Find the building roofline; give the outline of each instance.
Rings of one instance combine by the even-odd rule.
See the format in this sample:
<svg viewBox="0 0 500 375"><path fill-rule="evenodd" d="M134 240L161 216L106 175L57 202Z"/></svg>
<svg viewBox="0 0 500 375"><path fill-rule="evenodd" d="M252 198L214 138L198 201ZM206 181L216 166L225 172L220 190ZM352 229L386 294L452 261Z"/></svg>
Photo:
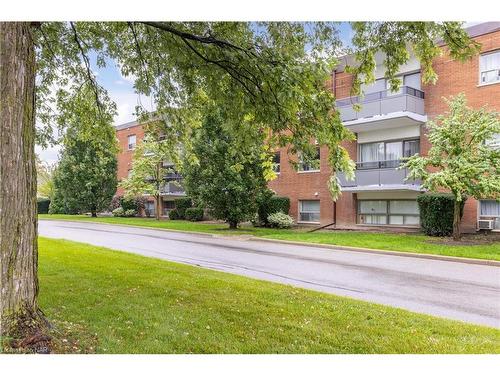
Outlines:
<svg viewBox="0 0 500 375"><path fill-rule="evenodd" d="M133 121L132 121L118 125L115 126L115 130L121 130L137 126L142 125L135 120Z"/></svg>
<svg viewBox="0 0 500 375"><path fill-rule="evenodd" d="M464 29L468 34L470 38L474 38L491 33L495 32L500 31L500 22L496 21L490 22L484 22L474 25L468 27ZM346 55L340 56L338 58L340 62L334 70L336 72L343 72L347 64L352 62L348 60L353 60L353 54ZM439 40L436 42L438 46L443 46L446 44L441 40Z"/></svg>

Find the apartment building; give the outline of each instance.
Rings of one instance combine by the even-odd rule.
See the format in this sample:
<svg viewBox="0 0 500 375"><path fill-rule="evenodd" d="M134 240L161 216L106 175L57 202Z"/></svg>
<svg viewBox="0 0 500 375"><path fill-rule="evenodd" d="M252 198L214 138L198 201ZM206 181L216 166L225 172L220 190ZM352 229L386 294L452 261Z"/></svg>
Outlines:
<svg viewBox="0 0 500 375"><path fill-rule="evenodd" d="M145 128L143 124L135 121L116 126L116 132L119 144L120 151L117 158L118 162L117 177L119 181L127 177L132 169L132 162L134 151L138 142L141 142L145 135ZM164 162L162 166L172 171L167 173L164 186L162 190L161 211L162 216L168 217L168 212L175 208L175 200L186 195L182 185L182 176L174 170L172 163ZM153 197L149 197L145 207L150 216L155 216L156 207ZM119 195L125 195L123 189L119 187L116 194Z"/></svg>
<svg viewBox="0 0 500 375"><path fill-rule="evenodd" d="M344 69L349 57L333 72L330 84L337 100L337 107L344 125L356 134L356 141L343 144L356 164L355 181L347 181L341 173L339 177L344 191L341 197L335 204L331 199L326 185L331 172L327 163L327 147L318 148L319 167L304 166L296 172L288 162L290 157L285 147L277 153L275 160L280 163L279 176L268 185L279 194L291 198L291 215L300 223L359 229L390 228L394 230L410 230L419 228L419 214L416 197L423 192L419 181L406 181L407 171L399 168L401 157L407 157L417 153L424 154L431 148L426 135L426 122L447 110L442 98L464 92L470 106L478 108L487 105L491 108L500 111L500 22L491 22L472 27L467 30L470 36L482 45L481 54L464 63L457 62L448 55L446 46L442 45L443 55L434 61L433 66L439 77L437 85L422 85L419 61L414 57L400 69L399 75L402 85L399 91L391 92L387 83L381 55L377 56L376 82L364 88L363 99L350 96L352 77ZM467 199L461 228L466 232L476 231L480 222L483 227L491 226L500 230L500 204L493 200L477 201L473 199ZM362 105L361 111L357 112L353 109L354 102Z"/></svg>
<svg viewBox="0 0 500 375"><path fill-rule="evenodd" d="M423 190L419 181L407 181L407 170L398 168L402 158L418 153L424 154L431 148L426 135L426 122L447 110L442 98L464 92L470 106L478 108L487 105L491 108L500 111L500 22L491 22L473 26L467 30L471 37L482 44L481 54L466 63L455 62L448 54L446 46L442 45L443 54L433 62L434 68L439 77L437 85L422 85L419 61L414 57L400 69L399 75L402 85L399 91L393 92L388 89L381 55L377 56L376 82L364 88L364 98L350 96L352 77L344 71L345 65L351 62L347 56L333 73L329 83L337 101L336 105L344 125L356 134L356 141L343 144L356 164L355 180L349 181L339 174L343 192L338 202L333 202L327 188L327 181L332 172L327 163L328 148L318 146L317 161L314 165L300 164L299 170L295 170L289 162L294 156L288 154L286 147L277 151L274 159L279 176L268 184L279 195L291 197L290 215L300 224L328 225L332 228L410 230L419 230L419 213L416 198ZM500 230L500 204L493 200L481 200L467 199L461 229L466 232L474 232L481 226ZM144 128L139 124L132 122L116 127L121 149L118 159L118 178L122 179L129 174L134 146L144 137ZM169 210L175 207L175 199L186 194L183 189L171 181L181 182L181 176L174 174L167 179L162 200L162 214L167 215ZM353 108L354 102L362 105L361 111L357 112ZM152 201L148 204L154 209Z"/></svg>

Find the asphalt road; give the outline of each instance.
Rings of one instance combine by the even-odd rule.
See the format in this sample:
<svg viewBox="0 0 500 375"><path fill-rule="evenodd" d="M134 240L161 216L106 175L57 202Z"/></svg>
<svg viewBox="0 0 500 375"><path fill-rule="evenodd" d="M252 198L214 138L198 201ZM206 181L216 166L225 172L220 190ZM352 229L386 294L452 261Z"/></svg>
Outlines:
<svg viewBox="0 0 500 375"><path fill-rule="evenodd" d="M67 239L143 255L261 279L398 307L417 312L500 328L500 267L390 255L320 248L312 246L293 245L237 238L214 237L207 235L172 232L135 227L76 222L40 220L39 225L40 236Z"/></svg>

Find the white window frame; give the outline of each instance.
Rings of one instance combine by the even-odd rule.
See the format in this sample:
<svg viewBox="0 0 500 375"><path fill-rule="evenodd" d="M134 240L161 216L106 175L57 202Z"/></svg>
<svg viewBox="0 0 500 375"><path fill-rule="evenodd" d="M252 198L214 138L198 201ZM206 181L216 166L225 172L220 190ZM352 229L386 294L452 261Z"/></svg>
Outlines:
<svg viewBox="0 0 500 375"><path fill-rule="evenodd" d="M318 151L318 166L320 166L316 169L311 169L305 170L301 169L305 163L301 160L301 156L299 154L299 168L297 172L300 173L316 173L320 172L321 164L321 149L318 145L317 149Z"/></svg>
<svg viewBox="0 0 500 375"><path fill-rule="evenodd" d="M137 141L137 137L136 134L131 134L127 136L127 148L128 150L132 150L135 149ZM130 140L133 136L134 138L134 143L130 143Z"/></svg>
<svg viewBox="0 0 500 375"><path fill-rule="evenodd" d="M357 219L357 224L361 225L372 226L397 227L413 227L413 228L421 226L420 219L420 214L395 213L391 213L390 206L390 201L417 201L412 199L361 199L357 201L356 215ZM384 213L375 212L371 213L361 213L360 211L361 201L385 201L386 209ZM386 224L380 224L362 223L360 219L361 215L369 216L367 215L378 216L386 216ZM399 216L403 217L403 224L391 224L391 216ZM406 217L418 217L418 224L405 224Z"/></svg>
<svg viewBox="0 0 500 375"><path fill-rule="evenodd" d="M496 81L488 82L482 82L482 74L491 70L483 71L481 69L481 57L493 54L499 54L500 56L500 49L496 49L498 50L490 51L486 52L479 55L479 61L478 68L479 72L478 79L478 86L485 86L495 84L499 84L500 82L500 65L497 69L493 69L493 70L497 70L499 73L498 77L499 77Z"/></svg>
<svg viewBox="0 0 500 375"><path fill-rule="evenodd" d="M317 213L321 219L321 201L318 199L301 199L299 200L298 201L298 212L297 223L312 224L320 224L320 220L318 221L305 221L301 220L301 213ZM305 201L315 201L319 203L319 210L318 212L312 211L302 211L302 205L301 203Z"/></svg>

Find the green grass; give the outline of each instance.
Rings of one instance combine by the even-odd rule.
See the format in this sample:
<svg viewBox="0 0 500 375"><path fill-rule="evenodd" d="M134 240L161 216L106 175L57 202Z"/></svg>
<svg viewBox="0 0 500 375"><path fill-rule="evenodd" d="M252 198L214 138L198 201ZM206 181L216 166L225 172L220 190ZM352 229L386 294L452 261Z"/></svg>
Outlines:
<svg viewBox="0 0 500 375"><path fill-rule="evenodd" d="M190 266L173 263L68 241L39 238L40 304L48 318L77 338L81 347L100 353L500 353L500 330L466 324L409 312L399 309L354 300Z"/></svg>
<svg viewBox="0 0 500 375"><path fill-rule="evenodd" d="M500 261L500 241L486 243L457 245L448 243L440 239L419 234L399 234L346 231L321 231L310 233L303 229L283 230L278 229L256 228L249 226L236 230L228 230L226 224L216 224L197 222L164 220L160 221L144 218L129 218L107 217L92 218L84 215L39 215L40 218L79 221L85 221L139 226L163 229L212 233L221 235L248 234L264 238L304 242L387 250L441 255L492 260Z"/></svg>

